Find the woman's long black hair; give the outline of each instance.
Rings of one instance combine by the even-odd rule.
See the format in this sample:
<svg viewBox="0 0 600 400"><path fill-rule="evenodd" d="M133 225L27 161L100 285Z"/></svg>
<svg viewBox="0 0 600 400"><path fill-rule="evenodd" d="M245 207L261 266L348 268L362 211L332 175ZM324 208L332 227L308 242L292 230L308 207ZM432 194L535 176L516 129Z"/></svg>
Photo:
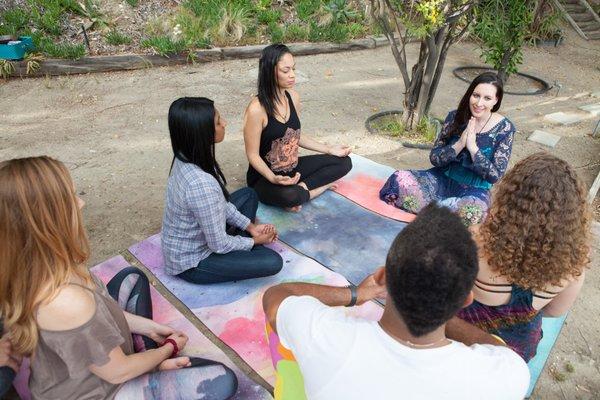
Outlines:
<svg viewBox="0 0 600 400"><path fill-rule="evenodd" d="M229 194L226 188L226 180L215 158L215 110L213 101L203 97L184 97L176 100L170 105L168 116L168 122L172 147L174 155L173 163L176 158L185 163L191 163L196 165L206 172L212 175L217 180L226 199L229 199Z"/></svg>
<svg viewBox="0 0 600 400"><path fill-rule="evenodd" d="M471 96L475 88L480 84L493 84L496 88L496 96L498 101L492 109L492 113L498 111L501 105L503 94L503 83L496 73L490 72L485 72L476 77L471 83L460 102L452 125L448 132L448 136L456 135L460 135L471 117L472 116L469 105Z"/></svg>
<svg viewBox="0 0 600 400"><path fill-rule="evenodd" d="M274 116L275 108L275 104L280 101L278 91L277 75L275 71L276 65L285 54L292 54L287 46L283 44L272 44L263 49L259 62L258 85L258 99L260 103L264 108L268 116Z"/></svg>

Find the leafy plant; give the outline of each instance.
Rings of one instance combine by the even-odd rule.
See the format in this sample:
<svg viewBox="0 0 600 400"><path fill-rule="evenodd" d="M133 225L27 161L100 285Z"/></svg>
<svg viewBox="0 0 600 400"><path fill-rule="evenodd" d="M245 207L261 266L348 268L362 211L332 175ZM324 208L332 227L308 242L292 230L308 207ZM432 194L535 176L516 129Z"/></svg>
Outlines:
<svg viewBox="0 0 600 400"><path fill-rule="evenodd" d="M39 70L41 66L41 64L45 59L45 58L42 54L38 53L27 53L24 59L26 63L26 74L31 74Z"/></svg>
<svg viewBox="0 0 600 400"><path fill-rule="evenodd" d="M346 0L331 0L323 7L326 12L328 12L332 19L332 22L339 23L345 23L358 17L359 13L350 7Z"/></svg>
<svg viewBox="0 0 600 400"><path fill-rule="evenodd" d="M511 74L516 72L523 59L522 47L533 18L534 7L533 2L525 0L506 1L502 0L483 0L475 10L476 23L473 27L473 32L482 41L482 56L485 61L498 71L498 75L504 80Z"/></svg>
<svg viewBox="0 0 600 400"><path fill-rule="evenodd" d="M139 2L139 0L126 0L126 1L130 6L135 8L135 6L136 8Z"/></svg>
<svg viewBox="0 0 600 400"><path fill-rule="evenodd" d="M298 17L301 21L309 21L313 16L317 12L321 5L321 0L300 0L296 2L296 9Z"/></svg>
<svg viewBox="0 0 600 400"><path fill-rule="evenodd" d="M267 25L274 23L279 21L281 17L281 11L279 10L267 9L265 10L258 10L257 15L257 19L259 23Z"/></svg>
<svg viewBox="0 0 600 400"><path fill-rule="evenodd" d="M324 26L319 26L319 23L313 22L310 26L308 38L312 42L327 41L336 42L340 43L341 42L347 41L350 35L350 30L347 25L332 23L328 25Z"/></svg>
<svg viewBox="0 0 600 400"><path fill-rule="evenodd" d="M105 35L105 39L108 44L114 45L118 45L131 44L132 40L130 37L121 33L116 30L111 30Z"/></svg>
<svg viewBox="0 0 600 400"><path fill-rule="evenodd" d="M560 24L563 18L563 13L549 0L540 0L537 4L532 23L528 33L527 34L527 38L531 41L538 39L545 40L554 39L561 35L562 32Z"/></svg>
<svg viewBox="0 0 600 400"><path fill-rule="evenodd" d="M284 35L284 39L286 42L303 41L308 38L308 32L307 28L299 24L291 24L286 27Z"/></svg>
<svg viewBox="0 0 600 400"><path fill-rule="evenodd" d="M370 0L372 16L387 38L404 84L403 108L402 121L407 130L415 131L422 118L427 116L437 89L449 48L463 36L471 20L470 14L478 0L427 0L415 1L393 0ZM420 51L415 61L408 60L406 50L406 43L413 38L420 40Z"/></svg>
<svg viewBox="0 0 600 400"><path fill-rule="evenodd" d="M40 39L36 48L42 52L50 57L57 58L73 59L77 59L81 58L85 56L86 52L85 48L83 44L73 44L66 42L56 43L46 37L41 39Z"/></svg>
<svg viewBox="0 0 600 400"><path fill-rule="evenodd" d="M250 23L250 19L249 10L243 5L238 4L234 2L224 2L226 3L221 5L219 22L213 29L214 36L225 43L237 42L241 39L247 27Z"/></svg>
<svg viewBox="0 0 600 400"><path fill-rule="evenodd" d="M181 40L174 41L168 36L156 36L141 40L141 46L144 48L151 48L158 54L162 56L168 57L169 55L182 53L186 49L186 45L185 41Z"/></svg>
<svg viewBox="0 0 600 400"><path fill-rule="evenodd" d="M432 122L430 118L426 117L422 117L413 130L407 127L403 121L401 115L395 114L391 114L382 116L375 120L371 125L375 130L390 136L402 138L421 143L433 143L436 137L437 131L437 125Z"/></svg>
<svg viewBox="0 0 600 400"><path fill-rule="evenodd" d="M353 38L362 36L365 34L366 28L364 25L354 22L356 23L353 23L348 26L349 34Z"/></svg>
<svg viewBox="0 0 600 400"><path fill-rule="evenodd" d="M282 43L283 41L284 36L284 32L280 25L279 25L275 23L271 23L268 27L268 32L270 36L271 40L271 43Z"/></svg>
<svg viewBox="0 0 600 400"><path fill-rule="evenodd" d="M11 76L14 71L15 70L14 65L11 61L3 59L0 59L0 75L3 79L7 79Z"/></svg>
<svg viewBox="0 0 600 400"><path fill-rule="evenodd" d="M10 9L1 14L0 15L0 20L4 20L0 25L0 34L13 35L15 36L21 33L26 29L30 19L30 14L23 9L19 8Z"/></svg>

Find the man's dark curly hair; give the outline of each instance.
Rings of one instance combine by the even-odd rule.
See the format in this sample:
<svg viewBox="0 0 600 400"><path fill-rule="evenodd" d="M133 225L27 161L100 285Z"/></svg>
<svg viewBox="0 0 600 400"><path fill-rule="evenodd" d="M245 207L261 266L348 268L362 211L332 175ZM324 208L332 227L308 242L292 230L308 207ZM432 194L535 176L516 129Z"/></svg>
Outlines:
<svg viewBox="0 0 600 400"><path fill-rule="evenodd" d="M463 224L460 218L447 209L431 203L421 211L415 220L404 228L395 239L388 253L386 263L386 277L388 292L396 308L412 335L421 336L433 331L450 319L459 311L473 286L478 269L477 249L469 231Z"/></svg>

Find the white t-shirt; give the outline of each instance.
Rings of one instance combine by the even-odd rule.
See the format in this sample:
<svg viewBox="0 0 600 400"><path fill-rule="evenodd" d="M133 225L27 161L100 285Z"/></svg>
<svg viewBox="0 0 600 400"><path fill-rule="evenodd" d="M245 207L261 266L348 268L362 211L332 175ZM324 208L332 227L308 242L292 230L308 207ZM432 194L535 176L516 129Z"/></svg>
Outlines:
<svg viewBox="0 0 600 400"><path fill-rule="evenodd" d="M477 399L523 399L528 388L530 376L527 365L515 352L503 346L481 345L467 346L458 342L432 349L416 349L405 346L386 334L376 322L347 317L342 307L330 308L311 296L293 296L285 299L280 306L277 315L277 331L282 344L293 352L303 375L307 397L311 400L326 400L341 399L348 400L425 399L429 400L454 399L460 400Z"/></svg>

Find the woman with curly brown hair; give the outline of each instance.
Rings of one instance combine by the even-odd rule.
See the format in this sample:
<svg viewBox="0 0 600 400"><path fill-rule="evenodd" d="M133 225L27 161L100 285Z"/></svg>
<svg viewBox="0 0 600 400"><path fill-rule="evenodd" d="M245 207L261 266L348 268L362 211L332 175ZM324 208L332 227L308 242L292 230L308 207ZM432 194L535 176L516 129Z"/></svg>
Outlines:
<svg viewBox="0 0 600 400"><path fill-rule="evenodd" d="M495 187L488 216L484 223L472 228L480 252L480 269L473 289L475 301L459 313L459 317L501 338L527 361L535 356L538 344L542 336L542 317L557 317L566 313L572 306L582 286L584 279L584 271L589 261L589 236L590 216L584 187L573 168L566 162L547 153L536 153L517 163Z"/></svg>

